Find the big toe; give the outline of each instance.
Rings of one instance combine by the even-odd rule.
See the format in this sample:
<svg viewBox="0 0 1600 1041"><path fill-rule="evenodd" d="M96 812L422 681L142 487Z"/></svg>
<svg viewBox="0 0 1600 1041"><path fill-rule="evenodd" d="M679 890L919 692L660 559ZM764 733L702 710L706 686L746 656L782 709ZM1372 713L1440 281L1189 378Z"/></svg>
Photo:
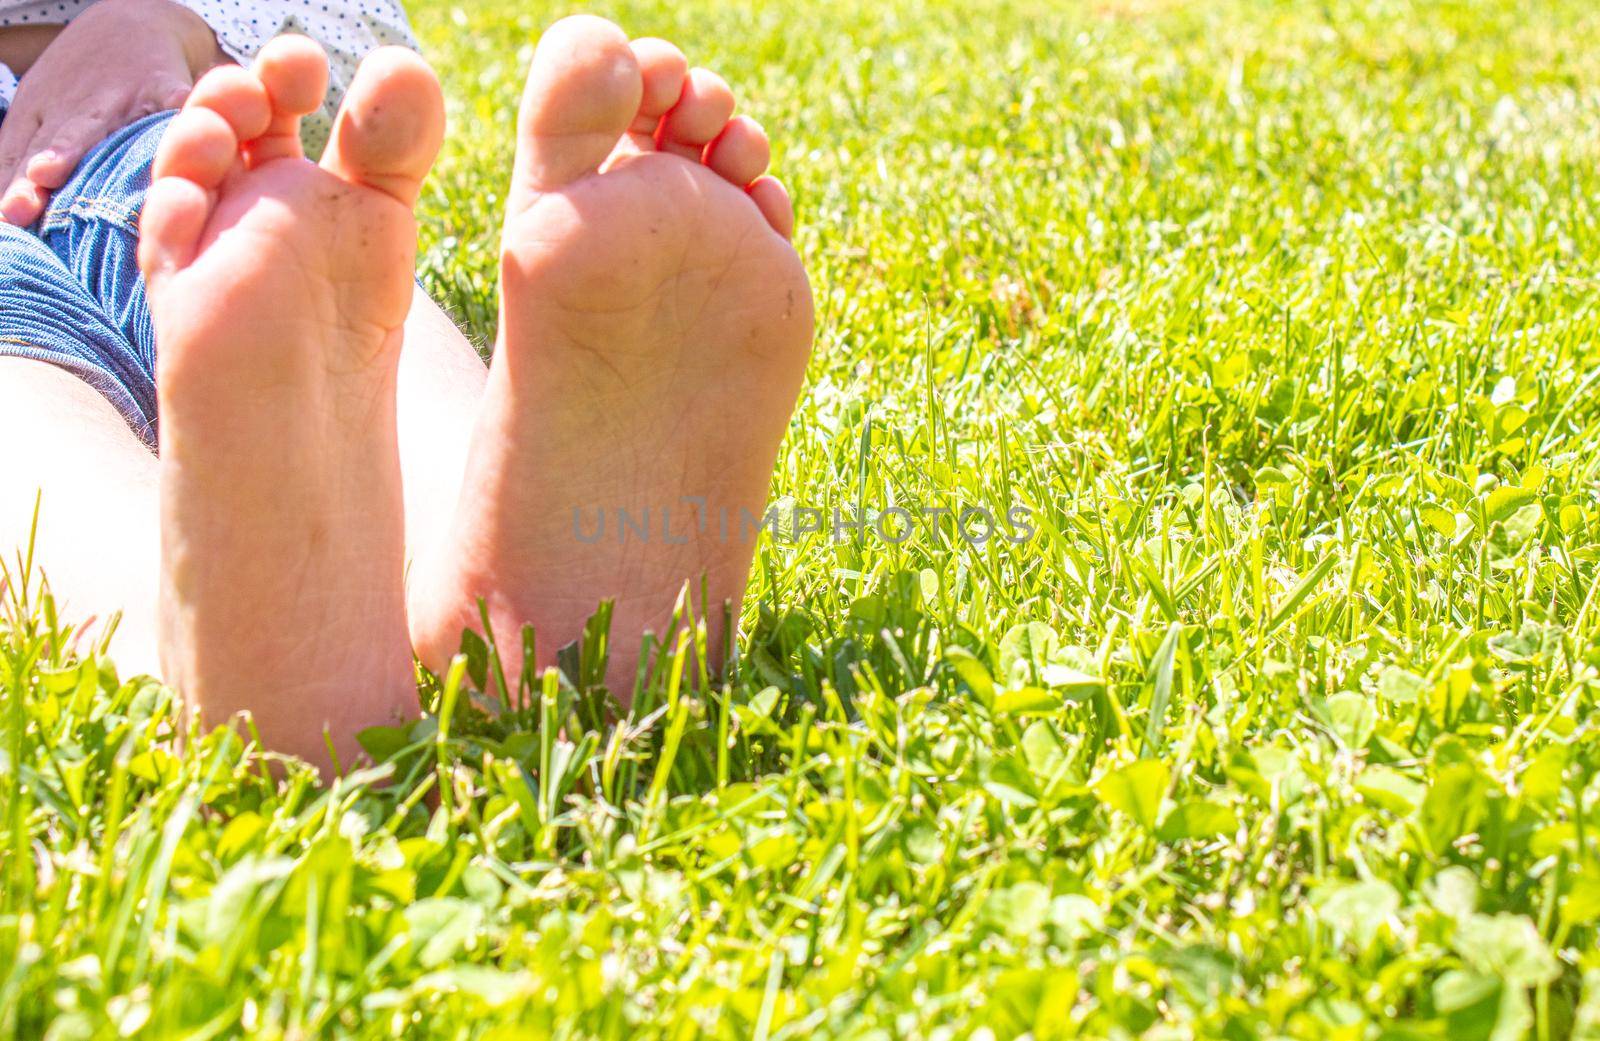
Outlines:
<svg viewBox="0 0 1600 1041"><path fill-rule="evenodd" d="M540 40L533 59L519 113L518 146L511 203L514 210L526 205L534 195L560 187L600 168L640 111L644 85L639 62L625 34L613 23L594 16L579 15L563 19L550 28Z"/></svg>
<svg viewBox="0 0 1600 1041"><path fill-rule="evenodd" d="M380 189L410 207L416 203L420 188L442 144L445 117L440 85L432 69L415 53L402 47L385 47L373 52L362 63L343 102L321 165L346 181Z"/></svg>

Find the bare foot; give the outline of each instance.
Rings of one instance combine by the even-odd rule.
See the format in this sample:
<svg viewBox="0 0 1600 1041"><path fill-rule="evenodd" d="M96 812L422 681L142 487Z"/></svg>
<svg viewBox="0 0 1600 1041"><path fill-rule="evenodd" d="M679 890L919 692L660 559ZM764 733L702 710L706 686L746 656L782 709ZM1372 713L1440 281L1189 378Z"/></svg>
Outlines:
<svg viewBox="0 0 1600 1041"><path fill-rule="evenodd" d="M660 40L629 41L616 26L595 17L573 17L554 25L537 46L519 116L519 143L503 238L500 336L452 535L438 559L424 562L410 591L413 642L424 663L439 670L458 647L463 628L478 629L476 601L484 599L503 651L515 647L521 625L534 625L542 665L576 637L601 598L615 599L610 677L613 689L627 696L643 631L662 631L685 581L698 593L705 575L712 615L742 594L753 549L753 531L740 529L740 511L759 518L779 446L800 387L812 337L812 300L805 272L788 241L794 214L781 184L767 176L768 138L753 120L732 118L734 98L720 77L688 66L678 49ZM622 513L649 530L619 526Z"/></svg>
<svg viewBox="0 0 1600 1041"><path fill-rule="evenodd" d="M267 45L254 72L227 66L206 76L164 136L142 218L140 252L159 343L163 578L160 643L164 672L211 726L249 709L268 747L326 763L325 728L344 764L354 760L357 730L416 710L403 590L403 523L394 411L400 331L412 297L415 196L441 141L444 110L436 77L416 55L395 47L377 51L359 68L320 166L303 158L299 147L298 120L321 104L327 79L326 57L310 39L288 36Z"/></svg>

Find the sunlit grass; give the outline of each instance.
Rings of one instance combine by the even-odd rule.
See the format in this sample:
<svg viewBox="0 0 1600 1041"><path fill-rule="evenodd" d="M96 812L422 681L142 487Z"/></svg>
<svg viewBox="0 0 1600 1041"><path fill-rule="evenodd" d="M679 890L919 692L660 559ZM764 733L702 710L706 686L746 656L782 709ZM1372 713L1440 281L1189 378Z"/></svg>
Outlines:
<svg viewBox="0 0 1600 1041"><path fill-rule="evenodd" d="M620 726L601 722L593 659L529 682L502 714L449 683L425 682L426 721L370 737L388 786L278 779L223 733L175 746L173 701L154 683L119 684L107 662L70 660L38 594L0 623L0 1024L20 1035L722 1038L1600 1038L1597 694L1600 690L1600 311L1596 307L1600 170L1600 12L1585 3L1263 3L684 4L598 4L635 35L666 35L728 78L775 139L775 167L794 189L819 308L819 348L778 469L777 502L822 511L823 530L759 550L738 679L705 678L684 653L666 662ZM414 21L451 94L452 139L424 204L423 278L483 343L493 339L496 231L520 76L549 4L416 4ZM1030 540L963 538L961 512L1028 517ZM833 524L897 507L918 518L904 542Z"/></svg>

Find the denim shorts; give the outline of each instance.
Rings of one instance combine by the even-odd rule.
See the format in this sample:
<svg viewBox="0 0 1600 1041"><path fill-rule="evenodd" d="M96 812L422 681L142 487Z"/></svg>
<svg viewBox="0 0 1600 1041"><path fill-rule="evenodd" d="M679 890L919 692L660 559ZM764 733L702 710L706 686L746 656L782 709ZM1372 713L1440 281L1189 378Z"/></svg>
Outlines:
<svg viewBox="0 0 1600 1041"><path fill-rule="evenodd" d="M157 146L173 111L143 118L105 139L82 161L68 183L53 195L46 211L36 225L24 230L0 222L0 356L24 357L49 362L78 375L109 400L147 447L156 446L155 339L143 280L136 263L137 227Z"/></svg>

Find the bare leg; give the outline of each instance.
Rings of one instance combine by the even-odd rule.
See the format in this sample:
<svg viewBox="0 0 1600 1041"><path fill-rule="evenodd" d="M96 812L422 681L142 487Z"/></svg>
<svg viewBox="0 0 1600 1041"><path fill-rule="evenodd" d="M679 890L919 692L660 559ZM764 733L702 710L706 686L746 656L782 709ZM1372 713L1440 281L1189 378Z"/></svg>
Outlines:
<svg viewBox="0 0 1600 1041"><path fill-rule="evenodd" d="M0 485L0 550L9 568L31 536L35 498L42 496L35 566L48 579L66 622L84 626L85 639L99 639L113 615L121 613L110 651L123 675L159 672L154 630L159 559L157 461L100 393L62 368L29 359L0 357L0 444L29 445L28 451L9 454ZM472 346L441 310L419 288L407 320L399 370L399 444L405 492L408 557L416 556L411 547L432 544L442 536L455 507L475 413L488 372Z"/></svg>
<svg viewBox="0 0 1600 1041"><path fill-rule="evenodd" d="M157 671L155 616L159 568L157 463L115 410L98 392L72 374L45 362L0 357L0 444L10 445L0 486L0 551L12 568L16 550L28 544L36 499L41 494L35 566L49 583L64 622L87 625L84 636L98 641L114 613L123 613L110 650L124 676Z"/></svg>
<svg viewBox="0 0 1600 1041"><path fill-rule="evenodd" d="M447 534L459 495L474 425L487 379L487 367L450 318L419 288L415 293L406 323L398 377L398 438L404 490L408 576L410 563L419 559L424 548L438 547Z"/></svg>

